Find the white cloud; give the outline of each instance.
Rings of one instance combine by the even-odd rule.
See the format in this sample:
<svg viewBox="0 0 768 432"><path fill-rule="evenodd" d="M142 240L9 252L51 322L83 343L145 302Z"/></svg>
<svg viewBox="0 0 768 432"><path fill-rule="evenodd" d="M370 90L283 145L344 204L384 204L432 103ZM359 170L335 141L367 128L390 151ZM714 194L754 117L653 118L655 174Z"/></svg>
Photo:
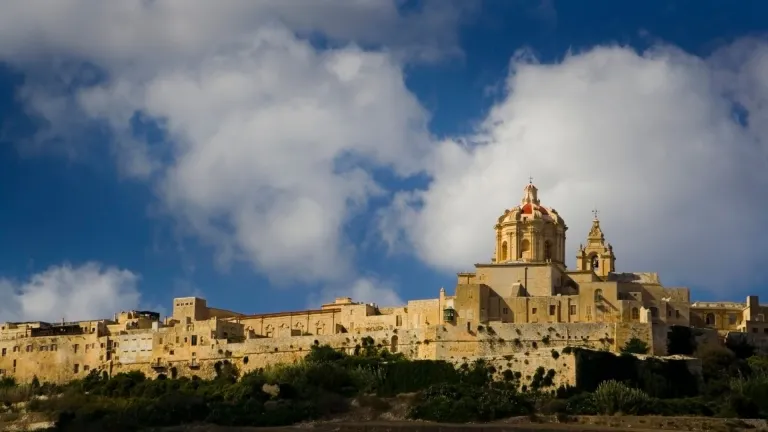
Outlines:
<svg viewBox="0 0 768 432"><path fill-rule="evenodd" d="M604 228L618 255L618 270L659 270L664 281L690 283L712 288L747 282L760 258L759 244L768 239L756 221L765 209L758 197L766 185L764 141L768 133L766 57L762 43L736 44L706 61L664 46L641 56L628 49L606 46L570 56L558 65L538 65L516 56L506 98L496 105L476 136L434 144L427 129L428 114L403 84L403 59L427 59L457 51L457 26L463 9L429 1L425 11L402 17L391 2L329 0L298 8L287 2L126 1L110 3L82 0L63 0L53 5L36 1L12 2L0 19L0 56L30 74L22 96L28 107L51 122L48 138L66 135L84 120L103 119L115 137L114 149L123 172L150 181L165 208L193 234L216 246L221 263L244 259L275 280L300 280L354 286L359 274L351 269L353 249L344 235L345 223L383 190L371 177L371 168L390 168L404 176L424 170L434 179L427 190L401 193L383 223L385 239L405 238L421 260L444 270L464 269L491 256L493 220L505 209L516 204L528 175L534 175L544 202L558 209L569 224L569 257L586 234L593 205L601 209ZM131 134L131 122L136 112L159 121L169 140L168 145L149 144ZM295 34L322 33L342 46L320 52ZM736 99L751 113L747 128L731 117L731 100ZM93 81L99 70L106 75L102 84L81 89L73 99L60 90ZM56 60L57 82L39 71ZM375 52L345 42L388 47Z"/></svg>
<svg viewBox="0 0 768 432"><path fill-rule="evenodd" d="M115 312L136 308L139 304L140 297L137 287L139 276L127 270L123 270L113 267L105 267L97 263L89 263L76 267L69 265L53 266L42 272L32 275L28 280L21 282L0 278L0 296L3 300L0 304L0 322L42 320L47 321L99 319L110 319Z"/></svg>
<svg viewBox="0 0 768 432"><path fill-rule="evenodd" d="M202 0L128 0L117 2L105 2L97 0L63 0L52 3L42 0L24 0L5 3L0 20L0 55L17 63L35 62L42 59L74 57L104 65L111 65L149 73L158 66L163 67L185 60L197 60L220 51L224 45L245 41L255 29L279 23L303 35L320 34L332 41L344 43L351 41L373 46L382 46L407 58L429 60L459 52L457 27L476 7L477 1L428 0L420 10L404 13L398 9L398 1L344 0L314 0L310 2L223 0L213 2Z"/></svg>
<svg viewBox="0 0 768 432"><path fill-rule="evenodd" d="M130 136L130 116L137 111L162 121L172 143L172 163L159 173L158 192L169 211L196 234L218 246L222 256L247 259L275 279L323 280L341 277L349 273L348 246L340 232L349 215L364 205L368 197L379 192L379 187L358 162L390 167L404 175L413 174L428 151L427 114L405 87L400 67L385 54L360 51L355 46L320 53L282 28L273 27L259 31L250 42L224 54L211 57L191 68L159 71L151 80L136 83L127 78L82 91L77 99L88 116L106 118L119 136ZM145 155L151 151L133 139L129 146ZM301 272L291 270L299 264Z"/></svg>
<svg viewBox="0 0 768 432"><path fill-rule="evenodd" d="M277 281L355 280L350 264L353 249L342 233L343 225L382 189L371 179L370 168L389 167L403 176L417 172L428 149L427 113L404 85L401 59L428 59L457 52L457 27L467 6L460 2L427 2L422 10L401 15L394 2L325 0L300 7L283 2L128 1L111 4L81 0L66 0L50 8L33 2L12 3L14 10L0 19L0 55L28 72L31 78L21 95L30 110L50 122L40 138L69 150L55 138L70 138L82 129L83 119L103 121L114 138L113 148L122 173L151 181L166 211L191 233L216 247L218 261L225 265L234 259L245 260ZM167 144L148 143L133 134L136 115L157 120L167 136ZM295 34L319 33L341 45L322 52ZM55 80L39 71L51 58L66 59L55 64ZM346 42L387 47L379 51L366 51ZM61 89L76 89L74 98ZM92 85L101 72L102 82Z"/></svg>
<svg viewBox="0 0 768 432"><path fill-rule="evenodd" d="M444 270L469 269L474 262L488 262L493 251L493 224L504 209L518 204L529 175L534 176L543 203L556 208L568 223L568 260L573 265L577 245L585 239L595 205L601 210L602 224L608 240L615 246L618 271L659 271L663 281L697 285L717 291L751 282L764 258L759 246L768 239L760 221L768 206L761 198L768 179L765 155L766 119L746 130L731 117L731 100L722 97L721 68L669 47L659 47L640 56L629 48L599 47L550 65L515 60L507 84L508 95L493 108L479 134L467 142L443 141L428 169L433 181L425 191L401 193L381 223L388 241L409 240L422 260ZM751 99L766 100L766 65L747 65L755 82L748 86Z"/></svg>

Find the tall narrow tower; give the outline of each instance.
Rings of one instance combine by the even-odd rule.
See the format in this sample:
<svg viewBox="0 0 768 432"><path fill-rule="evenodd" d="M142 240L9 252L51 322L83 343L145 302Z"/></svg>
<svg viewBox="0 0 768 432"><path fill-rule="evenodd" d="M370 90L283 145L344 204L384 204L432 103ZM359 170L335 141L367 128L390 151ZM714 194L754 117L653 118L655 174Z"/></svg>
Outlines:
<svg viewBox="0 0 768 432"><path fill-rule="evenodd" d="M602 278L606 278L609 273L615 272L615 262L616 258L611 245L605 242L605 237L600 226L597 209L595 210L591 228L587 238L586 248L582 243L578 249L576 266L578 270L585 271L592 270Z"/></svg>

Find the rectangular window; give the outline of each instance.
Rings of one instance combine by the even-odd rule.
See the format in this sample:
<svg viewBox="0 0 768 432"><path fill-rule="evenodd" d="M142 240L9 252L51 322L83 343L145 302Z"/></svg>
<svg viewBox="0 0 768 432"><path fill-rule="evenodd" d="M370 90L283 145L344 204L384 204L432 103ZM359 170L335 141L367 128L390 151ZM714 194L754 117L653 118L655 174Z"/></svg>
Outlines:
<svg viewBox="0 0 768 432"><path fill-rule="evenodd" d="M57 346L56 344L52 344L50 350L53 351L57 351Z"/></svg>
<svg viewBox="0 0 768 432"><path fill-rule="evenodd" d="M197 337L196 335L192 335L191 338L191 344L192 346L196 346L197 344Z"/></svg>
<svg viewBox="0 0 768 432"><path fill-rule="evenodd" d="M6 356L6 348L2 348L2 355L3 357Z"/></svg>
<svg viewBox="0 0 768 432"><path fill-rule="evenodd" d="M509 311L508 308L503 308L502 311L502 313L506 315L506 313L507 315Z"/></svg>
<svg viewBox="0 0 768 432"><path fill-rule="evenodd" d="M576 305L570 305L569 309L570 313L570 315L576 315Z"/></svg>
<svg viewBox="0 0 768 432"><path fill-rule="evenodd" d="M676 318L680 318L681 316L681 315L679 310L675 310L675 312Z"/></svg>
<svg viewBox="0 0 768 432"><path fill-rule="evenodd" d="M88 371L89 369L89 365L84 365L83 368L84 371Z"/></svg>
<svg viewBox="0 0 768 432"><path fill-rule="evenodd" d="M76 353L77 353L79 348L79 344L74 344L73 347L73 352Z"/></svg>
<svg viewBox="0 0 768 432"><path fill-rule="evenodd" d="M26 352L32 352L33 349L32 345L27 345L26 348Z"/></svg>
<svg viewBox="0 0 768 432"><path fill-rule="evenodd" d="M555 315L556 313L556 306L554 305L550 305L549 308L549 314L551 315Z"/></svg>
<svg viewBox="0 0 768 432"><path fill-rule="evenodd" d="M79 371L79 364L74 364L73 369L74 373L78 373Z"/></svg>

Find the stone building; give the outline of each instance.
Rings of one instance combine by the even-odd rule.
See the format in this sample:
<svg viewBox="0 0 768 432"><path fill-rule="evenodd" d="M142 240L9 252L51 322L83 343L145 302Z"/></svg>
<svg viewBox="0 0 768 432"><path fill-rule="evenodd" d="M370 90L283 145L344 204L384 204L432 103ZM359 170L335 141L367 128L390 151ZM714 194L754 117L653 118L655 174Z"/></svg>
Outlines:
<svg viewBox="0 0 768 432"><path fill-rule="evenodd" d="M578 247L575 269L566 268L566 223L556 210L541 204L536 186L527 184L520 204L504 212L495 222L495 246L490 262L475 264L475 271L459 273L452 296L441 287L436 298L408 301L406 305L385 308L343 297L312 310L259 314L246 314L210 307L204 299L194 297L174 298L172 315L161 321L159 314L148 311L123 311L110 319L62 323L29 322L0 324L0 376L11 376L26 382L36 376L42 381L62 382L84 376L94 370L107 375L138 369L149 376L213 376L217 363L228 361L247 371L273 363L298 361L315 345L325 344L353 353L364 337L370 337L381 347L413 358L442 359L458 362L480 357L499 360L530 377L538 365L558 370L559 383L572 383L575 376L573 361L552 355L552 351L571 346L618 350L633 336L646 341L654 354L665 355L667 327L673 325L704 327L723 332L742 332L767 336L766 310L753 295L744 303L691 302L688 288L664 287L655 273L617 273L616 255L601 228L597 213L585 242Z"/></svg>

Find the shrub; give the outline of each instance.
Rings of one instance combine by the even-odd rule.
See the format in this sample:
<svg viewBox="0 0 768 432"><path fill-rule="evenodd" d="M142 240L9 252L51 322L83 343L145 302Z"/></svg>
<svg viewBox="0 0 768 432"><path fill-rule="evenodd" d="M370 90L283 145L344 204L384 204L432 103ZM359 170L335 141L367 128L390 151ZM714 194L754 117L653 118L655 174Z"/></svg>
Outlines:
<svg viewBox="0 0 768 432"><path fill-rule="evenodd" d="M605 381L599 385L593 395L596 409L599 413L603 414L612 415L617 413L628 414L637 414L643 411L648 403L649 399L648 395L642 391L637 389L631 388L624 384L616 381Z"/></svg>
<svg viewBox="0 0 768 432"><path fill-rule="evenodd" d="M479 388L467 385L440 384L436 386L432 386L420 393L409 411L409 417L417 419L446 422L490 421L511 416L531 414L533 411L532 403L513 389L492 387L488 388Z"/></svg>
<svg viewBox="0 0 768 432"><path fill-rule="evenodd" d="M633 354L647 354L649 351L649 347L647 343L639 338L634 337L629 339L621 350L622 353Z"/></svg>

